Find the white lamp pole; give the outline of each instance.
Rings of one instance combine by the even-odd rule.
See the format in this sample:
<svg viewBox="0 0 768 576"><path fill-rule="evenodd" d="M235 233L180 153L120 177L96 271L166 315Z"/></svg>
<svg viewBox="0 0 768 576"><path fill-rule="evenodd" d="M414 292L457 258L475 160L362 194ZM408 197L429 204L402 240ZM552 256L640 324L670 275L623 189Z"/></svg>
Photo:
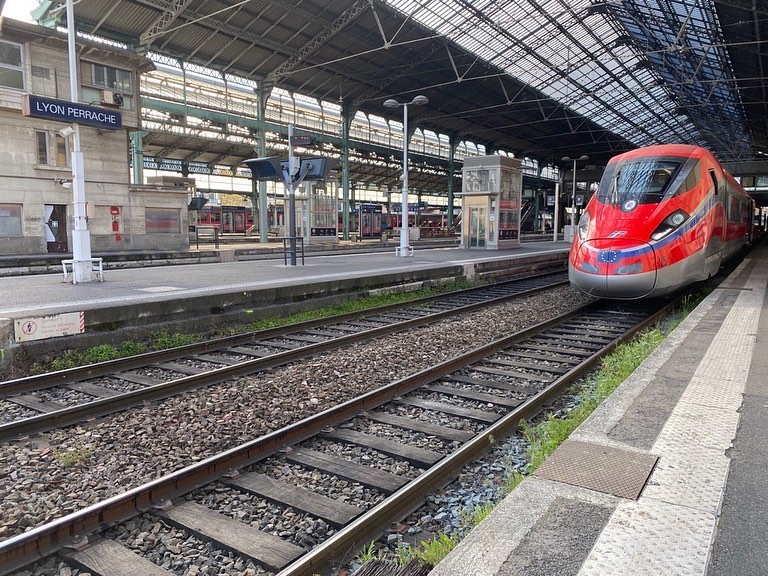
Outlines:
<svg viewBox="0 0 768 576"><path fill-rule="evenodd" d="M85 193L84 165L81 147L79 125L74 123L71 132L66 128L61 132L68 133L71 137L72 149L71 153L74 220L74 228L72 232L73 274L73 283L92 282L94 278L91 256L90 234L87 228L87 217ZM68 47L71 101L76 104L79 100L78 91L77 57L76 53L73 0L67 0Z"/></svg>
<svg viewBox="0 0 768 576"><path fill-rule="evenodd" d="M401 221L400 248L399 247L400 257L409 257L408 199L408 104L423 105L428 103L428 97L421 95L417 95L409 102L401 103L393 99L386 100L383 104L385 107L392 108L403 106L404 110L403 133L403 163Z"/></svg>
<svg viewBox="0 0 768 576"><path fill-rule="evenodd" d="M575 202L576 190L576 166L578 161L588 160L590 158L586 155L583 155L578 158L571 159L570 157L566 156L561 159L564 161L573 161L573 171L572 176L573 182L572 193L571 216L571 239L573 240L576 232L575 227L575 220L576 206Z"/></svg>

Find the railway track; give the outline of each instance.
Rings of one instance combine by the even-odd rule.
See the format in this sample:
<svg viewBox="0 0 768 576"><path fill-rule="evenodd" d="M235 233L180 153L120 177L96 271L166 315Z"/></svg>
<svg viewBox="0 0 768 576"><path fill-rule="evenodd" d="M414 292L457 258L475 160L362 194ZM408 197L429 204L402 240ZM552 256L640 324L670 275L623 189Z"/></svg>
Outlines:
<svg viewBox="0 0 768 576"><path fill-rule="evenodd" d="M474 309L506 301L567 283L566 273L559 272L530 277L421 299L403 304L397 304L261 331L248 333L102 363L7 381L0 384L0 439L5 440L72 424L125 409L143 402L164 398L198 387L222 382L236 377L271 368L347 345L470 312Z"/></svg>
<svg viewBox="0 0 768 576"><path fill-rule="evenodd" d="M276 573L282 576L324 574L420 506L429 493L453 480L469 462L488 451L495 440L514 432L521 419L529 419L617 345L657 319L667 309L643 310L635 304L595 303L463 354L247 443L0 543L0 574L7 574L42 557L55 554L69 567L106 575L130 574L167 575L193 561L209 567L222 563L239 567L244 574ZM318 487L325 476L341 479L346 488L333 495ZM305 528L307 517L313 518L312 529Z"/></svg>

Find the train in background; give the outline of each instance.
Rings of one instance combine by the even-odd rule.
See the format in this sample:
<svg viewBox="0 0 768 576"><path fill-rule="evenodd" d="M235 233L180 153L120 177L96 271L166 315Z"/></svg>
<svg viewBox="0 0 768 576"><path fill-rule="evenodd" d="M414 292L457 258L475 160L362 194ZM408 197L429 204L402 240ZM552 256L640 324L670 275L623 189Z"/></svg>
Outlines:
<svg viewBox="0 0 768 576"><path fill-rule="evenodd" d="M252 207L206 204L198 209L190 211L190 230L197 226L217 228L222 234L243 234L254 225L254 216ZM385 230L400 227L401 217L400 212L386 213L386 203L361 203L351 212L349 220L350 231L359 232L362 237L373 237L381 235ZM409 216L409 226L414 227L418 221L418 227L436 229L446 227L446 215L443 209L424 205L417 210L411 210ZM281 203L268 209L268 224L271 229L283 226L285 222L284 207ZM343 214L339 209L338 230L343 230Z"/></svg>
<svg viewBox="0 0 768 576"><path fill-rule="evenodd" d="M253 215L253 211L250 207L240 206L227 206L207 204L196 210L190 210L190 215L189 220L190 230L194 230L195 226L206 227L212 227L217 229L222 233L236 233L243 234L254 225Z"/></svg>
<svg viewBox="0 0 768 576"><path fill-rule="evenodd" d="M659 145L638 149L616 156L609 161L598 187L581 216L569 255L569 278L571 283L587 294L607 299L636 299L662 296L714 275L726 259L743 249L753 239L754 201L706 149L688 145Z"/></svg>

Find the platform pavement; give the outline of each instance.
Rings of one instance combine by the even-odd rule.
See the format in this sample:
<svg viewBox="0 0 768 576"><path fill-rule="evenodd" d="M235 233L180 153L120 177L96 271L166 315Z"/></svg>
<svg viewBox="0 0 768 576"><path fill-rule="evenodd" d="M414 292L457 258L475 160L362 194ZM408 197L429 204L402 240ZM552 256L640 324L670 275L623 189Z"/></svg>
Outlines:
<svg viewBox="0 0 768 576"><path fill-rule="evenodd" d="M129 337L160 330L185 331L280 315L322 305L336 304L365 292L396 290L461 279L478 279L504 273L513 268L521 270L565 264L569 247L564 243L536 242L505 250L466 250L453 247L448 248L416 249L412 257L397 257L394 250L370 252L347 251L331 254L313 253L293 266L282 258L272 259L111 269L105 265L104 281L73 284L65 281L62 273L0 277L3 296L0 300L0 364L7 363L22 345L29 354L52 352L77 340L79 347L119 341L118 329ZM80 311L85 333L18 344L18 323L30 318L49 318Z"/></svg>
<svg viewBox="0 0 768 576"><path fill-rule="evenodd" d="M105 282L68 283L61 272L41 275L0 278L3 295L0 305L0 317L15 318L33 313L44 314L100 308L114 304L137 303L152 300L171 301L198 295L225 293L326 281L339 281L354 277L368 277L407 271L436 269L456 266L470 269L481 263L503 262L538 254L564 254L569 248L563 243L538 242L507 250L468 250L449 248L416 250L412 257L396 257L393 249L388 252L320 254L307 255L302 265L300 257L295 266L278 259L120 269L104 269Z"/></svg>
<svg viewBox="0 0 768 576"><path fill-rule="evenodd" d="M755 576L768 574L768 353L768 316L766 294L768 279L768 247L758 247L723 284L703 301L617 390L553 453L535 474L526 479L431 572L431 576L620 576L631 575L656 576Z"/></svg>

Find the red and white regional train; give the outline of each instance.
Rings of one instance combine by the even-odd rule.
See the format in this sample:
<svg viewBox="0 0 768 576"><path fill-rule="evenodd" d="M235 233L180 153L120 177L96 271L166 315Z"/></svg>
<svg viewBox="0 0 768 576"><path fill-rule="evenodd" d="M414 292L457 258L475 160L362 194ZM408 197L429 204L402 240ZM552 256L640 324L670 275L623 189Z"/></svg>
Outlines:
<svg viewBox="0 0 768 576"><path fill-rule="evenodd" d="M689 145L661 145L637 149L617 156L609 161L596 192L588 203L582 216L569 255L569 278L571 283L591 296L614 299L636 299L666 295L694 282L704 280L718 271L723 261L750 243L753 230L754 202L707 150Z"/></svg>

